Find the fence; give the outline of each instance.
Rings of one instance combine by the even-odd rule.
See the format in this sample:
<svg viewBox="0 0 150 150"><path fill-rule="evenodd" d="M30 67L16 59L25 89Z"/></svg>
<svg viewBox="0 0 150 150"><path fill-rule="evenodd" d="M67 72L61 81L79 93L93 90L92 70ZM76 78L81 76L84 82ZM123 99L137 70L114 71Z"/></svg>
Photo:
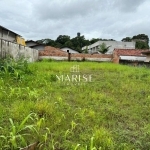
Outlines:
<svg viewBox="0 0 150 150"><path fill-rule="evenodd" d="M75 54L70 54L70 60L81 61L85 60L86 61L98 61L102 62L104 61L111 62L113 57L113 55L109 54L89 54L75 53L77 54L73 53ZM47 59L62 60L68 60L68 53L61 50L60 49L49 46L45 47L45 50L39 52L39 59Z"/></svg>
<svg viewBox="0 0 150 150"><path fill-rule="evenodd" d="M9 55L15 59L16 59L22 56L28 59L29 62L34 62L38 60L38 50L29 48L29 47L24 46L8 41L1 39L0 40L0 58L6 58L7 56L8 55Z"/></svg>

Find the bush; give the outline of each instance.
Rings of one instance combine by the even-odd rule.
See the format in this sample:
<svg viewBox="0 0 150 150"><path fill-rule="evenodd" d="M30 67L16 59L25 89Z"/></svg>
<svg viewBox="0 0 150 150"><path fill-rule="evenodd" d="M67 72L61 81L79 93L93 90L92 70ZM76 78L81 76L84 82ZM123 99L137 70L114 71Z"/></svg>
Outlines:
<svg viewBox="0 0 150 150"><path fill-rule="evenodd" d="M20 79L22 75L26 74L31 73L31 72L28 66L28 61L23 57L20 58L16 60L12 59L14 58L8 57L4 59L1 59L0 62L0 76L6 77L10 76L14 77L18 79Z"/></svg>

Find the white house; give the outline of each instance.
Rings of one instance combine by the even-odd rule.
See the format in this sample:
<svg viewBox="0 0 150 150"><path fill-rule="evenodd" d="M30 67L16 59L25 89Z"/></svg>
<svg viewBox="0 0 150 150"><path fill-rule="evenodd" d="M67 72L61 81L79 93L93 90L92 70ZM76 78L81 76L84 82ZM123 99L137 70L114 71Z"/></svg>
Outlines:
<svg viewBox="0 0 150 150"><path fill-rule="evenodd" d="M60 49L66 52L67 52L68 49L69 51L69 53L79 53L79 52L70 48L66 47Z"/></svg>
<svg viewBox="0 0 150 150"><path fill-rule="evenodd" d="M115 41L97 41L97 42L91 45L82 47L82 49L83 51L87 49L88 51L88 53L94 53L98 51L101 44L104 43L106 44L106 47L109 47L108 50L107 54L112 54L114 49L116 48L121 49L135 49L135 42L129 42Z"/></svg>

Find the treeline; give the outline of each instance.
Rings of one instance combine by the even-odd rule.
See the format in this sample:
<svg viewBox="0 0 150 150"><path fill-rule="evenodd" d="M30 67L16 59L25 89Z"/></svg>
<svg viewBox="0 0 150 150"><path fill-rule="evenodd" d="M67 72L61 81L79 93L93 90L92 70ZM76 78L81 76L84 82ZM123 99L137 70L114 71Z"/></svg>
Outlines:
<svg viewBox="0 0 150 150"><path fill-rule="evenodd" d="M115 41L112 39L108 39L94 38L90 39L92 40L85 39L84 35L82 36L78 35L78 36L71 39L70 36L66 35L59 35L56 40L49 39L45 39L39 40L36 42L46 44L47 46L51 46L55 47L60 48L68 47L75 50L79 52L83 52L81 51L82 49L82 47L90 45L100 40L106 41L111 40Z"/></svg>
<svg viewBox="0 0 150 150"><path fill-rule="evenodd" d="M138 49L149 49L149 37L147 35L143 34L139 34L137 35L136 35L132 37L127 37L122 39L122 41L128 42L135 41L136 43L135 48Z"/></svg>
<svg viewBox="0 0 150 150"><path fill-rule="evenodd" d="M40 43L48 45L46 46L51 46L59 48L68 47L75 50L79 52L81 52L82 47L90 45L100 40L103 41L116 41L113 39L108 39L94 38L90 39L92 40L85 39L84 35L82 36L81 37L79 32L77 35L77 36L71 39L70 36L66 35L60 35L55 39L57 40L48 39L50 38L38 40L37 42ZM136 42L136 49L149 49L149 37L147 35L143 34L140 34L136 35L132 37L127 37L122 39L121 41L129 42L134 41Z"/></svg>

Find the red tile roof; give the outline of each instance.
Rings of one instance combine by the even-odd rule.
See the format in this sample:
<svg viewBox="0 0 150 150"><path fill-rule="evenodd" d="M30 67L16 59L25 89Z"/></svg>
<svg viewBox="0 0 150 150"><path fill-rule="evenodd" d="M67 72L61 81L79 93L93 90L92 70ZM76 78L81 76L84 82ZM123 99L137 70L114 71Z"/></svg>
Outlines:
<svg viewBox="0 0 150 150"><path fill-rule="evenodd" d="M119 56L145 56L141 53L144 52L150 52L150 50L149 49L145 50L139 49L114 49L114 53L118 55Z"/></svg>
<svg viewBox="0 0 150 150"><path fill-rule="evenodd" d="M39 55L42 56L67 56L68 55L67 52L62 51L61 49L50 46L46 46L45 49L46 50L40 51L39 50Z"/></svg>

